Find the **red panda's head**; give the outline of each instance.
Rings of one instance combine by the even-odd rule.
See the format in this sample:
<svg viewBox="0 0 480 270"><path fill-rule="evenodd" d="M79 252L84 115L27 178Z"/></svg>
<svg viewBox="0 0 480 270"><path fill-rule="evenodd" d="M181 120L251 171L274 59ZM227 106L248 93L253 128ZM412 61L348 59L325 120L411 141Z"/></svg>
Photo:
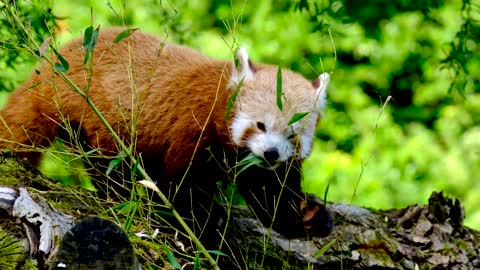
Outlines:
<svg viewBox="0 0 480 270"><path fill-rule="evenodd" d="M233 142L237 147L247 148L256 155L265 159L268 163L273 164L295 158L303 159L309 156L316 127L323 108L326 102L325 97L330 78L329 74L324 73L312 82L289 70L282 70L282 107L281 111L277 101L277 67L262 65L256 68L249 59L246 49L242 47L237 52L236 56L238 61L237 65L233 65L228 86L229 91L233 91L241 83L234 105L233 117L230 127ZM306 115L298 121L293 121L302 115ZM298 117L292 118L295 114Z"/></svg>

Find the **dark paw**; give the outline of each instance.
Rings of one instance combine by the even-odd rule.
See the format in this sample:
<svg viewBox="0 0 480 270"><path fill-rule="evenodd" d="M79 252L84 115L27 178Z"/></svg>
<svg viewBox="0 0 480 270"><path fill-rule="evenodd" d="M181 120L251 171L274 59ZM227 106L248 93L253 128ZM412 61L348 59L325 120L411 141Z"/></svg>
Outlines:
<svg viewBox="0 0 480 270"><path fill-rule="evenodd" d="M305 232L310 236L325 237L329 235L333 229L333 220L331 215L326 208L324 204L320 203L316 197L312 195L308 195L307 199L302 201L300 204L300 209L303 219L303 224Z"/></svg>

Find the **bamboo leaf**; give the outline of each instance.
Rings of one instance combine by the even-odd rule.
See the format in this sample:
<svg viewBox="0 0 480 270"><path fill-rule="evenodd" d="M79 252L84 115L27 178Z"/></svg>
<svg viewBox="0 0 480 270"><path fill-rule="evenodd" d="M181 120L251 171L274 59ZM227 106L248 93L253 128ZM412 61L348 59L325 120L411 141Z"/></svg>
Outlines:
<svg viewBox="0 0 480 270"><path fill-rule="evenodd" d="M94 30L92 25L85 30L84 37L82 45L86 48L86 51L84 59L84 65L88 62L89 58L93 51L93 49L95 45L98 38L99 32L99 26L95 29Z"/></svg>
<svg viewBox="0 0 480 270"><path fill-rule="evenodd" d="M277 94L277 105L281 112L283 110L282 95L282 74L281 66L278 67L277 76L277 86L276 90Z"/></svg>
<svg viewBox="0 0 480 270"><path fill-rule="evenodd" d="M63 56L58 53L58 51L54 50L54 51L58 58L60 62L58 64L58 62L54 64L54 68L56 71L63 72L67 72L69 69L69 64Z"/></svg>
<svg viewBox="0 0 480 270"><path fill-rule="evenodd" d="M294 114L291 118L288 123L288 125L291 125L299 121L309 114L309 112L302 112L298 113L294 113Z"/></svg>
<svg viewBox="0 0 480 270"><path fill-rule="evenodd" d="M86 50L84 58L84 65L87 63L90 56L90 51L87 47L91 40L92 36L93 27L91 26L85 30L85 31L83 43L83 46L86 47Z"/></svg>
<svg viewBox="0 0 480 270"><path fill-rule="evenodd" d="M123 31L116 36L113 42L116 43L118 43L124 39L128 37L134 32L138 30L140 28L130 28Z"/></svg>
<svg viewBox="0 0 480 270"><path fill-rule="evenodd" d="M93 30L93 26L89 26L89 27L85 29L84 37L82 45L85 47L86 47L91 43Z"/></svg>

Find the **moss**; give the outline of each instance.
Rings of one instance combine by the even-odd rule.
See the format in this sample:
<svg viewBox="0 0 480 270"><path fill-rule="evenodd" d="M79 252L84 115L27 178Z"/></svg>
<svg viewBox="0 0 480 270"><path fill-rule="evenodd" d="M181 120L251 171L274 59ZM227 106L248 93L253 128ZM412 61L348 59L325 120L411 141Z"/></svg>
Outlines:
<svg viewBox="0 0 480 270"><path fill-rule="evenodd" d="M41 188L45 186L47 182L45 177L42 176L36 168L31 165L28 161L15 157L12 153L6 152L0 152L0 184L7 185L11 187L26 186L38 188Z"/></svg>
<svg viewBox="0 0 480 270"><path fill-rule="evenodd" d="M24 249L22 242L15 238L11 234L0 227L0 269L5 270L12 270L16 269L18 265L22 263L25 260L26 252Z"/></svg>
<svg viewBox="0 0 480 270"><path fill-rule="evenodd" d="M19 183L18 176L20 173L24 173L25 172L25 168L24 168L14 159L2 156L1 158L0 156L0 184L10 186L12 187L17 185Z"/></svg>
<svg viewBox="0 0 480 270"><path fill-rule="evenodd" d="M142 239L138 237L130 237L130 240L134 246L136 252L140 262L143 266L150 265L154 265L156 270L160 265L162 269L175 269L171 264L169 260L163 245L169 245L167 243L174 239L164 239L159 242L155 241ZM195 258L195 254L187 254L191 252L187 252L187 253L180 256L175 251L175 260L182 265L187 263L191 263ZM171 250L175 250L175 248L170 247Z"/></svg>
<svg viewBox="0 0 480 270"><path fill-rule="evenodd" d="M147 261L156 261L159 259L164 259L159 257L163 252L160 246L150 241L147 241L142 239L138 237L130 237L130 240L134 246L138 256L139 256L141 262L142 260Z"/></svg>
<svg viewBox="0 0 480 270"><path fill-rule="evenodd" d="M37 261L31 260L32 259L27 259L23 265L18 269L21 270L38 270L38 265Z"/></svg>

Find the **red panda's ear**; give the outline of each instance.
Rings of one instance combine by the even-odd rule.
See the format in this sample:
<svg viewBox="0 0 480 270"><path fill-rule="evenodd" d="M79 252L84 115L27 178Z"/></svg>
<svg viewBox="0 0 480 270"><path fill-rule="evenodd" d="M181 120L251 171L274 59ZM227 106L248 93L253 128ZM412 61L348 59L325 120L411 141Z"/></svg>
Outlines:
<svg viewBox="0 0 480 270"><path fill-rule="evenodd" d="M232 69L228 85L230 87L234 87L240 83L240 81L248 81L253 79L256 69L250 60L247 51L245 47L241 47L237 49L233 65L232 64Z"/></svg>
<svg viewBox="0 0 480 270"><path fill-rule="evenodd" d="M314 95L318 98L317 102L319 111L320 110L324 108L326 101L326 94L327 90L330 80L330 74L326 73L322 73L319 77L312 81L312 86L314 87L316 95Z"/></svg>

